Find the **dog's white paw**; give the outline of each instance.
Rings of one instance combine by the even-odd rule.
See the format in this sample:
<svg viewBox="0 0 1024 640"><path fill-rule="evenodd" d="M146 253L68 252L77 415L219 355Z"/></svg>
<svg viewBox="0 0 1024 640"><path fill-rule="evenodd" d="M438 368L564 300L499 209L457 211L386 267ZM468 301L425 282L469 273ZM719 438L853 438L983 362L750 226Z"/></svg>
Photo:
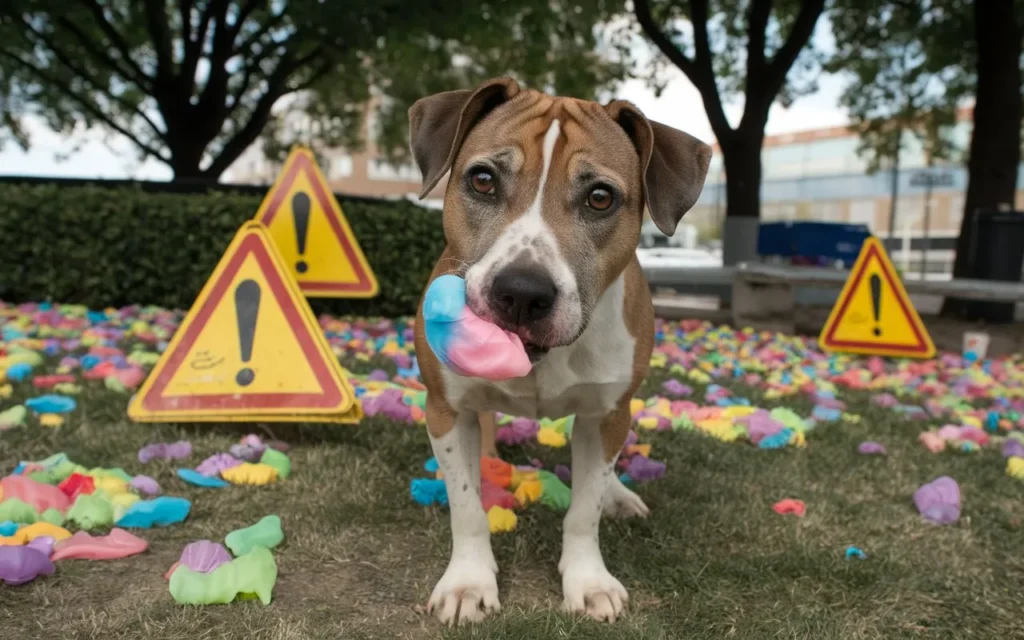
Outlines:
<svg viewBox="0 0 1024 640"><path fill-rule="evenodd" d="M608 492L605 498L603 510L605 516L612 518L618 518L622 519L636 517L645 518L650 515L650 510L638 495L626 487L616 478L610 482Z"/></svg>
<svg viewBox="0 0 1024 640"><path fill-rule="evenodd" d="M442 623L454 626L459 624L480 622L489 614L500 610L496 577L497 568L493 558L487 563L473 558L459 559L453 558L447 570L435 587L428 603L427 611L436 615Z"/></svg>
<svg viewBox="0 0 1024 640"><path fill-rule="evenodd" d="M613 622L621 615L628 600L628 594L620 581L610 574L601 562L576 562L567 565L563 573L563 591L564 597L563 610L568 613L583 613L599 621Z"/></svg>

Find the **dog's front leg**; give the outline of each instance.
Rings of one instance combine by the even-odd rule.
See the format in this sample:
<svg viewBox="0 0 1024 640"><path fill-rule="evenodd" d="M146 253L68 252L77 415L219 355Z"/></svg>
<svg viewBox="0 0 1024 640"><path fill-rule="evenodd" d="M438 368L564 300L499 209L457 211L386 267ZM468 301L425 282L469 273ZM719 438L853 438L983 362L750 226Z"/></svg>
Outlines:
<svg viewBox="0 0 1024 640"><path fill-rule="evenodd" d="M481 621L487 614L500 609L496 577L498 568L492 552L488 522L480 500L480 428L477 413L465 412L446 418L445 413L428 411L428 423L432 448L444 477L450 509L452 540L453 544L451 558L446 571L435 587L428 603L428 611L435 613L442 622L449 624Z"/></svg>
<svg viewBox="0 0 1024 640"><path fill-rule="evenodd" d="M611 575L606 568L599 546L599 528L602 512L613 478L615 462L630 427L628 405L617 409L603 418L581 419L578 415L572 436L572 503L564 521L563 548L559 567L562 577L565 611L580 612L599 620L614 621L622 611L629 596L620 581Z"/></svg>

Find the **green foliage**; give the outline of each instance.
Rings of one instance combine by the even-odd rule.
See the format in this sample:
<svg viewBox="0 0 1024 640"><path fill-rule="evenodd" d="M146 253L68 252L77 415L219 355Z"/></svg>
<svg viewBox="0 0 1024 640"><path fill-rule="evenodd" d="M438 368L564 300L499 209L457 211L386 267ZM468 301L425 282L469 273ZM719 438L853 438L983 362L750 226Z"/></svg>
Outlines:
<svg viewBox="0 0 1024 640"><path fill-rule="evenodd" d="M409 0L75 0L4 0L0 5L0 138L29 144L20 120L29 113L43 118L52 129L67 134L81 131L80 125L97 126L131 141L142 157L152 157L170 166L176 179L216 180L246 148L263 135L272 158L298 143L314 146L359 148L365 105L374 96L380 98L382 150L398 157L407 146L405 112L414 100L432 92L466 87L492 76L511 75L530 86L586 97L624 77L627 69L614 47L600 41L597 27L625 8L614 0L492 0L486 3Z"/></svg>
<svg viewBox="0 0 1024 640"><path fill-rule="evenodd" d="M952 158L957 150L950 137L951 129L956 123L956 108L974 91L976 48L973 32L973 13L969 0L837 0L830 15L836 40L836 50L826 64L827 70L845 75L850 80L839 101L849 111L862 140L858 152L867 158L870 172L899 163L899 156L911 137L918 138L930 161Z"/></svg>
<svg viewBox="0 0 1024 640"><path fill-rule="evenodd" d="M213 191L203 194L148 193L136 188L0 184L0 299L13 302L44 300L85 304L95 308L133 304L150 304L183 309L189 308L240 225L255 214L261 197ZM314 310L342 314L398 316L413 313L430 273L445 244L440 214L406 201L340 200L340 204L379 282L382 294L371 300L311 300Z"/></svg>

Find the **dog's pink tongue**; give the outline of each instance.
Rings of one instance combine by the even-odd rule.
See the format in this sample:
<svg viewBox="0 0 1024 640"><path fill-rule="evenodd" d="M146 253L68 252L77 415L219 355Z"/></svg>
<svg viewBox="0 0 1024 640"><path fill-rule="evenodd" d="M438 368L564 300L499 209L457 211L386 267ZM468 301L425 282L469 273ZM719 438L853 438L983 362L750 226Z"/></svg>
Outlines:
<svg viewBox="0 0 1024 640"><path fill-rule="evenodd" d="M464 308L457 335L448 348L448 363L459 375L482 378L493 381L498 381L522 377L529 373L532 367L520 337L482 319L470 310L468 306Z"/></svg>

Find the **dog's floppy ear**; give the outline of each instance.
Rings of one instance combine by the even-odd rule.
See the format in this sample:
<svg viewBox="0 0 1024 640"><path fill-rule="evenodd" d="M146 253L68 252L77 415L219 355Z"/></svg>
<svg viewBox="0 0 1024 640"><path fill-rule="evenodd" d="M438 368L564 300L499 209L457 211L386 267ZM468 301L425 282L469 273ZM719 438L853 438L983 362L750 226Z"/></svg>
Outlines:
<svg viewBox="0 0 1024 640"><path fill-rule="evenodd" d="M691 135L659 123L650 121L633 105L626 101L617 100L605 105L606 111L628 134L639 154L644 185L644 196L653 221L662 232L670 236L674 233L681 218L696 202L702 190L712 154L711 147Z"/></svg>
<svg viewBox="0 0 1024 640"><path fill-rule="evenodd" d="M419 198L425 197L452 165L459 149L470 129L492 110L519 93L520 88L517 82L509 78L497 78L486 82L474 90L459 90L440 93L420 99L409 108L411 150L422 175L423 185Z"/></svg>

